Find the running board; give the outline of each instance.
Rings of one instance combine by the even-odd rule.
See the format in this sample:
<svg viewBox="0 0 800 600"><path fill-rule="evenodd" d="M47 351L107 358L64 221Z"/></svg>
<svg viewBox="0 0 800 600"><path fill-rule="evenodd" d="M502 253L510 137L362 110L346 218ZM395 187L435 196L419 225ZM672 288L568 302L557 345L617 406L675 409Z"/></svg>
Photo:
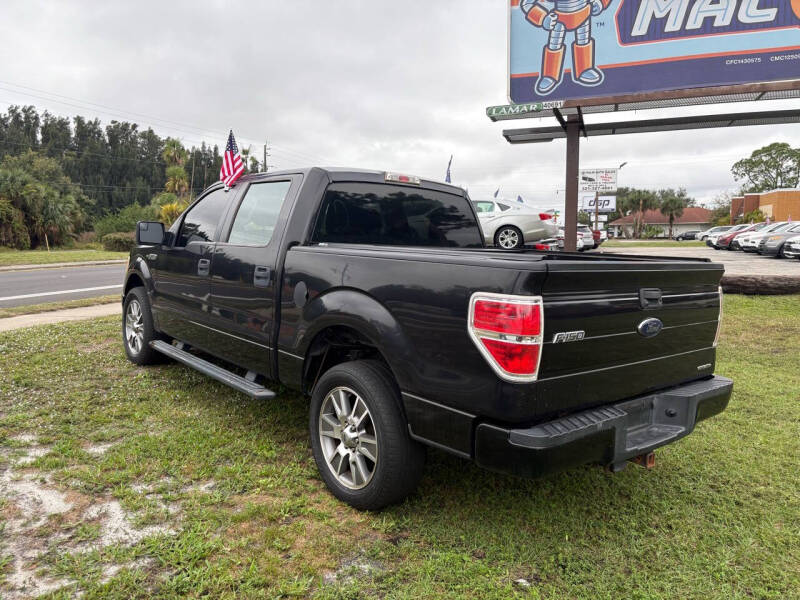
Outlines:
<svg viewBox="0 0 800 600"><path fill-rule="evenodd" d="M235 374L224 368L198 357L161 340L150 341L150 346L155 350L172 358L192 368L255 399L275 399L276 393L246 378Z"/></svg>

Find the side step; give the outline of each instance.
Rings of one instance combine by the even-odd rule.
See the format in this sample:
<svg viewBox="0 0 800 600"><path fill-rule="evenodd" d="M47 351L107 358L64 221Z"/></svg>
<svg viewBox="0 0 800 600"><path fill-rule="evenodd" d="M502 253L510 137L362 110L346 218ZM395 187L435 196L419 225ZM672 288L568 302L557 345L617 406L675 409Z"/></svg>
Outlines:
<svg viewBox="0 0 800 600"><path fill-rule="evenodd" d="M150 341L150 346L155 350L176 360L255 399L271 399L277 395L272 391L254 382L233 373L219 366L198 357L161 340Z"/></svg>

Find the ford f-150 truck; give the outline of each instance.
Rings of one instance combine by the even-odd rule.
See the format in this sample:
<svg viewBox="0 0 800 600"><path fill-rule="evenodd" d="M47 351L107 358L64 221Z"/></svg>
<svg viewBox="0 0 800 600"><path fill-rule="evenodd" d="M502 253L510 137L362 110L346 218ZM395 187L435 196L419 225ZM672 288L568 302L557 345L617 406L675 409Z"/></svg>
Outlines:
<svg viewBox="0 0 800 600"><path fill-rule="evenodd" d="M323 480L337 497L360 509L378 509L408 496L419 482L427 445L444 450L493 470L531 477L591 462L619 471L628 461L649 462L655 449L690 434L698 422L723 411L730 398L733 382L713 374L720 323L722 266L705 260L488 249L469 198L462 188L379 171L311 169L245 176L233 187L210 186L166 232L162 223L140 222L123 286L123 341L129 360L144 365L169 356L257 399L273 398L272 381L310 396L309 432L313 454Z"/></svg>

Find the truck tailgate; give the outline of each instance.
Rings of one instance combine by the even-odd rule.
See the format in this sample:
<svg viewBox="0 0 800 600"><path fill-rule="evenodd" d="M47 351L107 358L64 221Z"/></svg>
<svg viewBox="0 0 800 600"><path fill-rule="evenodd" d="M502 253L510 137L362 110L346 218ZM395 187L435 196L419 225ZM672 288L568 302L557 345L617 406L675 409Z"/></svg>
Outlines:
<svg viewBox="0 0 800 600"><path fill-rule="evenodd" d="M720 309L719 284L724 271L722 265L698 261L589 261L548 261L548 271L543 287L545 333L538 387L541 412L559 412L639 394L714 374L714 345ZM659 329L659 322L652 323L651 331L640 331L647 320L658 320L663 327L652 337L645 336Z"/></svg>

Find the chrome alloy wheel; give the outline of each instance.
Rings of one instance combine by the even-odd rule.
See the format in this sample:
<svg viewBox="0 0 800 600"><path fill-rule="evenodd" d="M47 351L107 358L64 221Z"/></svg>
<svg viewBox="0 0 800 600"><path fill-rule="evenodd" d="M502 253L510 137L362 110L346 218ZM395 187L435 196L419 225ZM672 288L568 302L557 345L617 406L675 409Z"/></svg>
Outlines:
<svg viewBox="0 0 800 600"><path fill-rule="evenodd" d="M511 249L516 248L519 244L519 235L517 231L513 229L507 228L503 228L500 232L498 236L498 241L500 246L506 249Z"/></svg>
<svg viewBox="0 0 800 600"><path fill-rule="evenodd" d="M369 410L363 399L354 391L347 387L338 387L330 391L323 401L320 411L318 431L321 448L327 465L340 484L351 490L361 489L371 481L377 466L378 448L375 427Z"/></svg>
<svg viewBox="0 0 800 600"><path fill-rule="evenodd" d="M135 298L129 302L126 313L125 320L125 335L130 351L134 354L139 354L143 348L144 340L144 325L141 303Z"/></svg>

